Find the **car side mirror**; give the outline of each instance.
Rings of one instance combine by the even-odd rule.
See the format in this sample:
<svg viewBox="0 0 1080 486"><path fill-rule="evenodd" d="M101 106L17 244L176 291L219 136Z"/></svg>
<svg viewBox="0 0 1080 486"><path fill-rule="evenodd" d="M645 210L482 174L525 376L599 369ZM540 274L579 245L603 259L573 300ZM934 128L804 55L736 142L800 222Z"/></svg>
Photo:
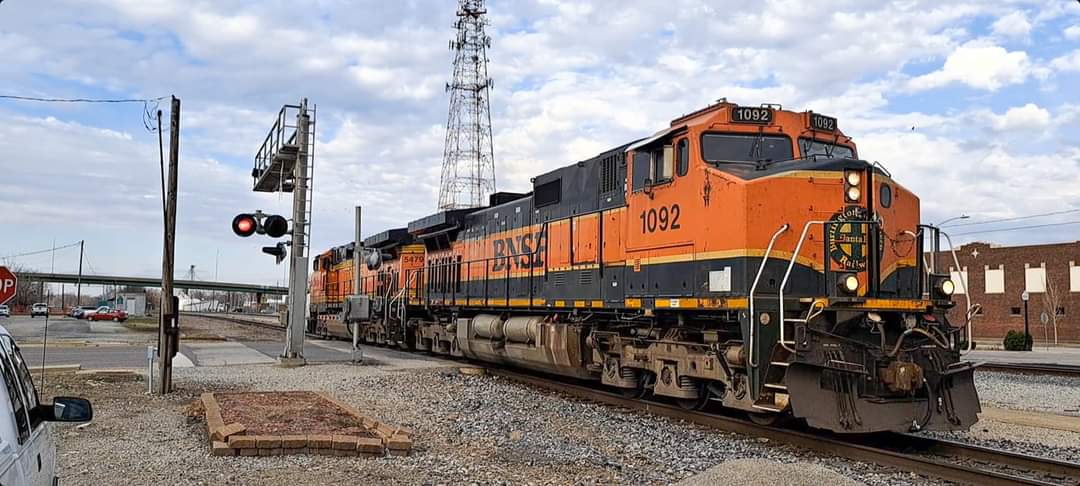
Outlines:
<svg viewBox="0 0 1080 486"><path fill-rule="evenodd" d="M93 412L91 402L87 399L75 397L55 397L52 405L42 405L41 408L45 409L43 415L44 420L48 421L65 422L86 422L92 420L93 416Z"/></svg>

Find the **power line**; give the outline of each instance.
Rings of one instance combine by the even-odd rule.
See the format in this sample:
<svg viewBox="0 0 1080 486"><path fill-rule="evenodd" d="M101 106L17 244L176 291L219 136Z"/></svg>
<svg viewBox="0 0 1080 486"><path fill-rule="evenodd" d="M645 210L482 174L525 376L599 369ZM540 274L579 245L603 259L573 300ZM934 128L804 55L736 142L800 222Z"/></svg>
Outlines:
<svg viewBox="0 0 1080 486"><path fill-rule="evenodd" d="M1038 214L1015 217L975 222L952 224L945 225L942 227L957 227L988 224L1002 222L1014 221L1028 219L1065 214L1075 213L1080 212L1080 208L1072 209Z"/></svg>
<svg viewBox="0 0 1080 486"><path fill-rule="evenodd" d="M58 247L32 251L23 253L4 256L0 257L0 259L9 259L42 254L73 247L77 246L81 243L77 241L71 244L66 245Z"/></svg>
<svg viewBox="0 0 1080 486"><path fill-rule="evenodd" d="M47 98L11 95L0 95L0 99L7 99L21 101L48 102L49 103L141 103L158 102L167 98L167 96L143 99L101 99L79 98Z"/></svg>
<svg viewBox="0 0 1080 486"><path fill-rule="evenodd" d="M951 236L962 236L987 233L1003 232L1030 229L1050 227L1069 225L1080 224L1080 221L1068 221L1070 222L1049 223L1045 224L1033 225L987 230L983 230L964 233L959 233Z"/></svg>

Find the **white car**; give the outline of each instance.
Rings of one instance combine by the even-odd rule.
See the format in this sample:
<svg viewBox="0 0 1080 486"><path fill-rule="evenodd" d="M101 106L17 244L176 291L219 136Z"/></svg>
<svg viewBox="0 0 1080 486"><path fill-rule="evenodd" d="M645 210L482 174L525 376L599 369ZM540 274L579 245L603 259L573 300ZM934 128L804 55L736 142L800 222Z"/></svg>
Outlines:
<svg viewBox="0 0 1080 486"><path fill-rule="evenodd" d="M0 317L9 317L11 316L9 307L6 305L0 305Z"/></svg>
<svg viewBox="0 0 1080 486"><path fill-rule="evenodd" d="M49 486L58 484L56 473L56 442L48 422L85 422L92 419L92 407L89 401L82 398L68 397L55 397L53 404L41 404L28 368L14 340L5 328L0 325L0 379L5 383L0 388L0 484L15 485Z"/></svg>
<svg viewBox="0 0 1080 486"><path fill-rule="evenodd" d="M31 317L43 316L47 317L49 313L49 309L47 304L43 303L34 303L31 308Z"/></svg>

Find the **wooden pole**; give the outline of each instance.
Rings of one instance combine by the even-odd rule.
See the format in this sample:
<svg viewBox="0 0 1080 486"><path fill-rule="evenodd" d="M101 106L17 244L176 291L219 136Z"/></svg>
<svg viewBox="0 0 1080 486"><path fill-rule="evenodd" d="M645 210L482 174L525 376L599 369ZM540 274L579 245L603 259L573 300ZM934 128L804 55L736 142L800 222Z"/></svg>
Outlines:
<svg viewBox="0 0 1080 486"><path fill-rule="evenodd" d="M159 329L159 344L158 349L160 372L160 383L159 394L164 395L172 391L172 358L178 344L178 312L173 299L174 264L178 183L178 164L180 117L180 100L174 96L171 101L170 144L165 218L164 243L162 262L162 281L161 314Z"/></svg>

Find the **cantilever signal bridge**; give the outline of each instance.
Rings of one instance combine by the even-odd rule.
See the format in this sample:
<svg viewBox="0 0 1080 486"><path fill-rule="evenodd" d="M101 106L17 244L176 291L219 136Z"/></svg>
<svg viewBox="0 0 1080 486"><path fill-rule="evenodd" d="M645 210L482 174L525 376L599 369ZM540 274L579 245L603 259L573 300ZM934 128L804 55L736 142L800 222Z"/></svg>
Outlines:
<svg viewBox="0 0 1080 486"><path fill-rule="evenodd" d="M94 275L87 275L23 272L16 274L18 278L35 282L58 283L80 283L90 285L109 285L143 287L160 287L161 278ZM174 280L174 288L252 293L270 295L284 295L288 293L288 287L283 287L238 283L188 280Z"/></svg>

